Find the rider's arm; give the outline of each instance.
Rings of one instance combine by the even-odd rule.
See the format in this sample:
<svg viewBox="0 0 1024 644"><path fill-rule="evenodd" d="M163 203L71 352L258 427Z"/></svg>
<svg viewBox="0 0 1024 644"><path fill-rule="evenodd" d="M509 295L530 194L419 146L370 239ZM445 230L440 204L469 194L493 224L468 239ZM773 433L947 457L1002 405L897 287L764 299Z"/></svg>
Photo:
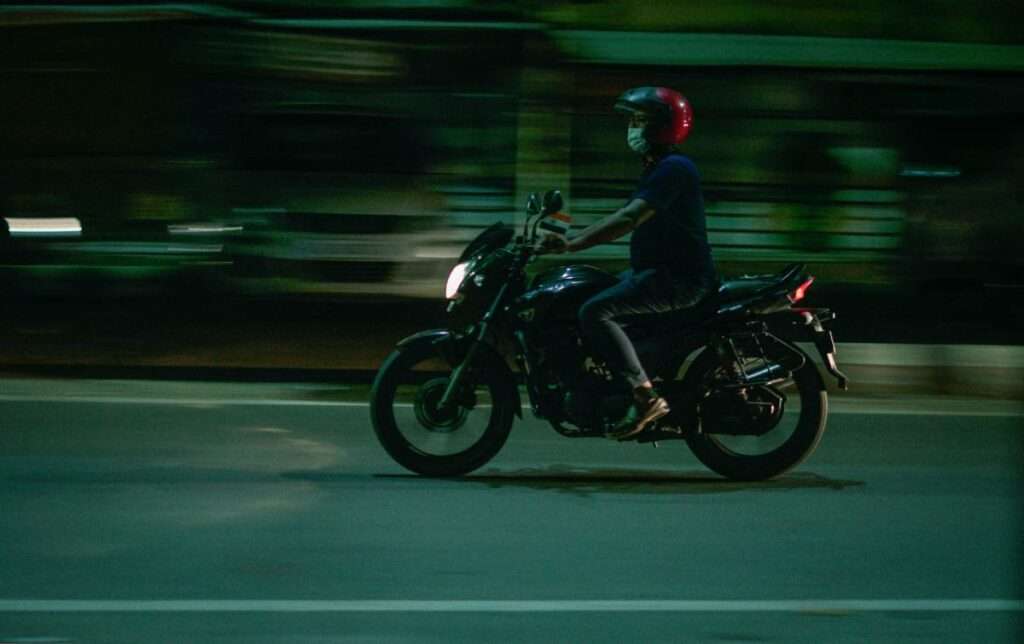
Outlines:
<svg viewBox="0 0 1024 644"><path fill-rule="evenodd" d="M656 214L656 209L646 201L638 198L631 201L625 206L613 214L588 227L568 241L566 251L575 252L617 239L634 230L650 218Z"/></svg>

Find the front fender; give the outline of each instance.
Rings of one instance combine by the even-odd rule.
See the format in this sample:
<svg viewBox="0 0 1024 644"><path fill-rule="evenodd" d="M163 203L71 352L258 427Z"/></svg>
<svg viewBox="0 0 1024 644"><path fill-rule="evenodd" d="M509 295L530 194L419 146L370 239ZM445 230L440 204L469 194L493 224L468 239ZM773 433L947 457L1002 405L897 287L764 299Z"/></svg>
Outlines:
<svg viewBox="0 0 1024 644"><path fill-rule="evenodd" d="M468 338L455 338L448 329L431 329L418 332L399 341L395 349L400 350L414 344L425 343L432 344L438 352L439 356L453 367L459 363L468 348Z"/></svg>
<svg viewBox="0 0 1024 644"><path fill-rule="evenodd" d="M454 368L460 363L466 354L473 339L469 337L457 337L447 329L431 329L419 332L402 339L396 344L396 350L400 351L415 344L424 343L431 344L437 352L438 356ZM500 354L490 345L486 343L478 349L474 362L478 361L485 368L497 372L501 396L505 397L513 402L516 415L522 419L522 404L516 377Z"/></svg>

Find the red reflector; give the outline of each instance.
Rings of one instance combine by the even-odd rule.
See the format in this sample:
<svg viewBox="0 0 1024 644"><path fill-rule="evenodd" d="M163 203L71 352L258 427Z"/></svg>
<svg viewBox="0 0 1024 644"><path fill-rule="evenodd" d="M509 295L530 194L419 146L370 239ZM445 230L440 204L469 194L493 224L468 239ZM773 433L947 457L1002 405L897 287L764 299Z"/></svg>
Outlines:
<svg viewBox="0 0 1024 644"><path fill-rule="evenodd" d="M800 285L793 293L788 296L788 299L793 303L797 302L803 299L807 290L811 285L815 278L811 275L807 280Z"/></svg>

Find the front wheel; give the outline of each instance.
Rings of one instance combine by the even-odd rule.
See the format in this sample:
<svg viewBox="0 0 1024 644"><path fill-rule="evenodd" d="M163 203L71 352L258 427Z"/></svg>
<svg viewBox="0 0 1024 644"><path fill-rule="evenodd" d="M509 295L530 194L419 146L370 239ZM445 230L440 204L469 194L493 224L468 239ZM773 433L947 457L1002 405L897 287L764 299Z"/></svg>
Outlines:
<svg viewBox="0 0 1024 644"><path fill-rule="evenodd" d="M719 474L733 480L765 480L787 472L805 460L816 448L825 430L828 404L824 383L813 362L804 355L804 363L785 378L773 383L739 390L729 387L731 378L725 374L714 351L706 350L694 360L686 375L687 389L700 391L700 430L690 433L687 439L690 449L704 465Z"/></svg>
<svg viewBox="0 0 1024 644"><path fill-rule="evenodd" d="M487 350L477 355L478 367L467 373L467 385L456 397L456 405L446 409L438 405L451 377L452 366L441 359L432 340L425 338L400 347L387 358L378 373L370 393L371 420L379 442L394 460L411 471L426 476L446 477L463 475L484 465L495 456L507 440L514 418L515 397L509 391L515 385L506 381L507 376L498 363L500 356Z"/></svg>

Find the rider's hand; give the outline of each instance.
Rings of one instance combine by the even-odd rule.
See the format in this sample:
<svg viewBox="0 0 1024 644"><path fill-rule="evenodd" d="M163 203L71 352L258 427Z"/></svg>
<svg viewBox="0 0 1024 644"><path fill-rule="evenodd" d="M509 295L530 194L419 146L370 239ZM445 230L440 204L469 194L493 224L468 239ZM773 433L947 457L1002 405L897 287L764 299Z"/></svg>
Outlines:
<svg viewBox="0 0 1024 644"><path fill-rule="evenodd" d="M546 234L535 245L534 250L537 255L548 254L559 254L567 252L568 243L565 237L558 235Z"/></svg>

